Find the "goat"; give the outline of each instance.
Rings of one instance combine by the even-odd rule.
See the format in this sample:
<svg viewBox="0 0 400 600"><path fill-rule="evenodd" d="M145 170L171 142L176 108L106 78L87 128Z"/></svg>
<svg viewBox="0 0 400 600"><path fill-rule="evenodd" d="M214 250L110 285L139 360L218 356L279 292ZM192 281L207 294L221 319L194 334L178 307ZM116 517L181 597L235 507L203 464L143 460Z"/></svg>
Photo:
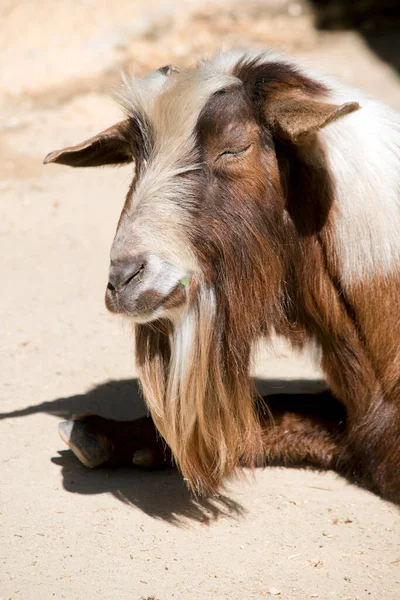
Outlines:
<svg viewBox="0 0 400 600"><path fill-rule="evenodd" d="M278 460L286 464L311 463L317 467L334 469L393 501L400 501L400 152L400 120L396 113L380 103L268 51L230 51L182 72L166 66L140 79L126 79L120 97L127 118L85 142L49 154L43 162L85 167L134 163L135 171L112 245L106 304L110 311L126 315L134 323L136 364L150 416L128 424L86 415L60 425L60 434L86 466L126 462L153 467L176 462L191 490L209 494L240 465L252 467ZM252 349L259 338L270 338L275 331L299 349L311 340L321 348L323 369L330 391L309 399L315 410L308 413L301 399L291 398L289 407L257 397L249 371Z"/></svg>

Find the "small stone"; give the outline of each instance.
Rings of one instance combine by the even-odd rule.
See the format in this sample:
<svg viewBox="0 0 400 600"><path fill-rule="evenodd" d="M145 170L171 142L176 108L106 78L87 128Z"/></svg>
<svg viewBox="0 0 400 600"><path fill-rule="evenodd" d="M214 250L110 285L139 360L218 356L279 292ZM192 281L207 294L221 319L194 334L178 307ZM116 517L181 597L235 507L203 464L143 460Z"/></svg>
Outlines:
<svg viewBox="0 0 400 600"><path fill-rule="evenodd" d="M278 589L274 587L270 587L268 590L268 592L271 596L272 595L276 596L281 594L281 591Z"/></svg>

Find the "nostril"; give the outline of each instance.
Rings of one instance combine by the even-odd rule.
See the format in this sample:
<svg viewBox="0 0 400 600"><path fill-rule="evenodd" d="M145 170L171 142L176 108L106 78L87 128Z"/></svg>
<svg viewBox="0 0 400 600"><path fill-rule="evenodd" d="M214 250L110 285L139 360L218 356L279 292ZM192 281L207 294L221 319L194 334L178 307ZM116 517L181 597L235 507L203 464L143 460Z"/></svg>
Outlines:
<svg viewBox="0 0 400 600"><path fill-rule="evenodd" d="M117 293L120 292L132 282L141 282L145 268L145 262L128 260L130 261L116 261L111 263L110 269L109 280L107 286L107 290L113 293Z"/></svg>

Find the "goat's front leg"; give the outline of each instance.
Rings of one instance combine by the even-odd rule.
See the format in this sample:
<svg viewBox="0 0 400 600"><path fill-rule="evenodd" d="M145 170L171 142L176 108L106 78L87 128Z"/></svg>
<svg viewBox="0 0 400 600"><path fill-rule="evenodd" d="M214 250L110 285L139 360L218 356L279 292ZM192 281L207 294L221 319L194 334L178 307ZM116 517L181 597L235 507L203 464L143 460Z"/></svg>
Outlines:
<svg viewBox="0 0 400 600"><path fill-rule="evenodd" d="M346 429L346 449L345 458L341 461L343 469L349 476L386 498L395 502L400 502L400 405L398 395L386 391L384 386L378 378L367 353L349 336L325 354L323 361L323 366L329 384L336 397L345 405L347 414Z"/></svg>
<svg viewBox="0 0 400 600"><path fill-rule="evenodd" d="M343 434L345 426L345 412L343 406L335 400L329 391L314 395L300 394L271 396L260 401L259 407L263 430L266 465L276 463L290 465L310 464L323 469L336 468L340 459L345 453ZM82 415L60 424L59 428L61 437L85 466L91 467L133 464L140 467L155 468L164 468L172 465L172 454L159 435L150 416L131 421L117 421L93 415Z"/></svg>
<svg viewBox="0 0 400 600"><path fill-rule="evenodd" d="M104 418L96 415L82 414L60 424L59 429L60 436L84 465L91 468L102 466L114 466L132 464L139 467L156 468L164 468L172 465L172 457L170 450L158 433L151 418L144 417L131 421L120 421Z"/></svg>

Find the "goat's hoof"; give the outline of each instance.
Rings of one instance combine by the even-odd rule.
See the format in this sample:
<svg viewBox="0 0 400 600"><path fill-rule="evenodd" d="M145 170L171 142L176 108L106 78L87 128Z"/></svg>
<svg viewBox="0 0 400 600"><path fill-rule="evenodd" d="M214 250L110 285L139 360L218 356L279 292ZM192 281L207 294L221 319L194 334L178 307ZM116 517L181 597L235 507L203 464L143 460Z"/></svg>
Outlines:
<svg viewBox="0 0 400 600"><path fill-rule="evenodd" d="M98 467L108 461L109 457L109 451L103 443L101 439L89 433L84 421L76 420L70 420L60 423L58 429L60 437L69 447L77 457L81 463L87 467L92 468Z"/></svg>

